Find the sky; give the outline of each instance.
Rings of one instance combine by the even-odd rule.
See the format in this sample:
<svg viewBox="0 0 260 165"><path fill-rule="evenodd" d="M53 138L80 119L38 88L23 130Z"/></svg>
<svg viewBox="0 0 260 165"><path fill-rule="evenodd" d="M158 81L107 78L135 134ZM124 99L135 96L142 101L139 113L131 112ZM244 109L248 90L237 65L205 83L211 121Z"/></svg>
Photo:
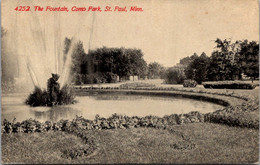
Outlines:
<svg viewBox="0 0 260 165"><path fill-rule="evenodd" d="M15 54L27 54L34 61L39 64L47 65L52 64L51 60L43 60L43 58L54 56L56 45L61 45L65 37L75 37L83 42L85 51L105 46L108 47L116 47L137 48L142 50L144 54L144 58L148 63L156 61L168 67L175 65L183 57L190 56L195 52L198 54L205 52L209 57L215 46L214 40L217 38L223 39L240 40L246 39L259 41L259 29L258 0L195 0L121 0L48 0L2 0L2 25L9 33L9 43L15 44ZM103 8L106 6L117 6L124 7L137 6L143 8L143 12L94 12L63 12L18 12L13 9L18 6L33 6L37 5L45 7L48 6L67 6L69 9L74 6L82 7L91 5ZM47 52L43 53L43 43L45 43ZM63 46L58 46L60 50Z"/></svg>

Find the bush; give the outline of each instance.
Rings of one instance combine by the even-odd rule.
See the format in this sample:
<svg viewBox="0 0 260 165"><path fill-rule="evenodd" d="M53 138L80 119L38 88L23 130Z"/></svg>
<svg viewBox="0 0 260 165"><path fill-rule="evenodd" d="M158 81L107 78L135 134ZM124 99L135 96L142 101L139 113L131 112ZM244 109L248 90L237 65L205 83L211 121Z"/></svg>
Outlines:
<svg viewBox="0 0 260 165"><path fill-rule="evenodd" d="M241 81L217 81L215 82L204 82L202 83L204 87L205 88L222 89L253 89L257 86L254 84Z"/></svg>
<svg viewBox="0 0 260 165"><path fill-rule="evenodd" d="M101 75L99 75L95 76L94 81L93 81L95 84L106 83L106 79L103 74Z"/></svg>
<svg viewBox="0 0 260 165"><path fill-rule="evenodd" d="M183 87L196 87L197 86L197 82L195 80L187 79L189 80L185 80L183 84Z"/></svg>
<svg viewBox="0 0 260 165"><path fill-rule="evenodd" d="M227 107L222 110L214 111L216 112L206 114L204 120L207 122L211 122L215 123L226 124L232 126L246 127L250 128L254 128L258 129L259 127L259 112L258 114L259 102L257 101L252 101L249 103L245 103L241 105L235 106L231 106Z"/></svg>
<svg viewBox="0 0 260 165"><path fill-rule="evenodd" d="M185 79L185 75L183 70L175 68L169 68L166 72L166 74L165 83L170 84L181 84L183 83Z"/></svg>
<svg viewBox="0 0 260 165"><path fill-rule="evenodd" d="M25 102L27 105L34 106L52 106L52 102L51 104L47 91L45 89L41 89L37 87L35 87L35 89L28 97ZM63 87L59 90L57 101L55 104L60 105L71 104L75 103L75 96L72 90L73 88L68 85L67 85Z"/></svg>
<svg viewBox="0 0 260 165"><path fill-rule="evenodd" d="M111 72L106 72L104 75L104 79L105 79L107 83L113 83L117 82L117 74L115 74Z"/></svg>
<svg viewBox="0 0 260 165"><path fill-rule="evenodd" d="M95 76L92 74L88 75L90 74L85 74L87 75L82 75L82 83L85 84L90 84L94 83Z"/></svg>
<svg viewBox="0 0 260 165"><path fill-rule="evenodd" d="M41 90L41 89L37 87L36 86L33 92L33 93L30 94L26 100L25 103L32 106L46 106L50 104L48 99L48 95L46 90Z"/></svg>
<svg viewBox="0 0 260 165"><path fill-rule="evenodd" d="M59 93L58 98L58 105L61 105L72 104L76 102L75 100L75 96L72 89L74 89L70 86L68 85L64 85L66 86L62 87Z"/></svg>
<svg viewBox="0 0 260 165"><path fill-rule="evenodd" d="M205 115L205 121L210 122L222 124L226 124L226 125L242 127L253 128L258 129L259 127L259 121L258 116L252 113L246 112L231 112L233 113L223 110L225 111L219 111Z"/></svg>

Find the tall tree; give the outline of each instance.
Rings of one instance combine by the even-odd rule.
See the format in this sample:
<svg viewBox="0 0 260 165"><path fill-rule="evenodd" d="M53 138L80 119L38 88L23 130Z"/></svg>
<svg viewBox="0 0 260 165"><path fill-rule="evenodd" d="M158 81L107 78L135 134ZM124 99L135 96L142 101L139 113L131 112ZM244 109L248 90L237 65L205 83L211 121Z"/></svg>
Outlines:
<svg viewBox="0 0 260 165"><path fill-rule="evenodd" d="M193 59L185 69L185 74L188 79L192 79L196 81L200 84L207 79L206 74L207 76L207 70L209 63L209 58L204 52L199 56L193 56Z"/></svg>
<svg viewBox="0 0 260 165"><path fill-rule="evenodd" d="M198 57L197 53L195 53L191 56L188 56L181 59L180 60L179 64L181 64L186 67L196 58Z"/></svg>
<svg viewBox="0 0 260 165"><path fill-rule="evenodd" d="M210 80L231 80L238 79L240 74L239 71L239 67L237 61L237 57L239 49L238 46L239 46L239 42L231 43L231 41L226 39L224 40L218 39L217 38L215 42L216 44L216 50L212 52L212 54L210 60L210 66L208 72L208 76Z"/></svg>
<svg viewBox="0 0 260 165"><path fill-rule="evenodd" d="M165 72L165 68L163 67L164 66L156 62L152 62L154 63L150 63L148 66L148 76L150 79L161 78L162 78L161 76L163 72L164 70Z"/></svg>
<svg viewBox="0 0 260 165"><path fill-rule="evenodd" d="M143 58L143 54L141 50L139 49L128 49L121 47L123 48L108 48L104 47L96 50L93 50L89 52L90 59L91 59L96 62L93 63L98 66L98 72L104 73L106 72L110 72L116 74L121 77L125 77L129 76L136 75L140 77L144 77L146 75L147 65Z"/></svg>
<svg viewBox="0 0 260 165"><path fill-rule="evenodd" d="M239 57L238 62L239 66L244 74L252 78L252 83L258 76L259 78L259 43L255 41L247 42L249 41L245 40L241 42L240 41L240 46Z"/></svg>
<svg viewBox="0 0 260 165"><path fill-rule="evenodd" d="M87 55L84 50L83 46L83 42L82 41L78 41L75 46L74 45L72 52L73 50L71 57L72 55L72 63L71 68L72 74L77 73L83 74L87 74Z"/></svg>

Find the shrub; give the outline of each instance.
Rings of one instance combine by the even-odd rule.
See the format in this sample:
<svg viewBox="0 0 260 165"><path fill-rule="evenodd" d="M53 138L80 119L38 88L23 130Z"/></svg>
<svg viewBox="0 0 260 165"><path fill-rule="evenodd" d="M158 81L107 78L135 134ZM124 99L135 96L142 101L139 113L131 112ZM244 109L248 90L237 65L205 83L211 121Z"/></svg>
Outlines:
<svg viewBox="0 0 260 165"><path fill-rule="evenodd" d="M105 79L107 83L113 83L117 82L117 74L115 74L111 72L106 72L104 75L104 79Z"/></svg>
<svg viewBox="0 0 260 165"><path fill-rule="evenodd" d="M166 74L165 83L170 84L180 84L184 82L185 76L184 71L180 69L176 68L169 68L166 72Z"/></svg>
<svg viewBox="0 0 260 165"><path fill-rule="evenodd" d="M47 91L45 89L41 89L37 87L35 87L35 89L28 97L25 102L27 105L34 106L52 106L52 102L51 104ZM59 105L71 104L75 103L75 96L72 90L74 89L71 86L67 85L65 85L65 86L61 88L58 94L57 100L56 104Z"/></svg>
<svg viewBox="0 0 260 165"><path fill-rule="evenodd" d="M196 87L197 86L197 82L195 80L187 79L189 80L184 80L183 87Z"/></svg>
<svg viewBox="0 0 260 165"><path fill-rule="evenodd" d="M142 82L135 82L133 83L129 83L121 84L119 88L125 89L132 88L143 88L152 87L156 87L154 86L156 85Z"/></svg>
<svg viewBox="0 0 260 165"><path fill-rule="evenodd" d="M258 101L252 101L254 102L246 103L241 105L235 106L231 106L227 107L222 110L214 111L216 112L206 114L204 120L207 122L211 122L215 123L226 124L232 126L246 127L250 128L254 128L258 129L259 127L259 116L258 111L259 105ZM257 114L255 113L256 111L257 113Z"/></svg>
<svg viewBox="0 0 260 165"><path fill-rule="evenodd" d="M204 82L202 83L205 89L206 88L223 89L253 89L257 86L254 84L241 81L217 81L215 82Z"/></svg>
<svg viewBox="0 0 260 165"><path fill-rule="evenodd" d="M58 95L58 105L61 105L72 104L76 102L75 100L75 96L73 92L73 88L69 85L64 85L66 86L62 87Z"/></svg>
<svg viewBox="0 0 260 165"><path fill-rule="evenodd" d="M43 90L37 87L35 87L34 91L29 95L25 102L27 104L33 106L47 106L49 104L48 99L48 95L46 90Z"/></svg>
<svg viewBox="0 0 260 165"><path fill-rule="evenodd" d="M101 75L99 75L95 76L94 81L94 83L98 84L101 83L106 83L106 79L103 74Z"/></svg>

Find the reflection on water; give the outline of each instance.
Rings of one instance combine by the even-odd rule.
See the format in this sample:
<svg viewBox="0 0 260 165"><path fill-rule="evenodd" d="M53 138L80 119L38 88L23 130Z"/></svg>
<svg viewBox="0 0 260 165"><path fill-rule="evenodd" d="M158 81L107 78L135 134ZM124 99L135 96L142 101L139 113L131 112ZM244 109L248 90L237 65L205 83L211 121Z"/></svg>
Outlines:
<svg viewBox="0 0 260 165"><path fill-rule="evenodd" d="M52 121L58 121L61 119L66 119L71 120L77 116L75 115L82 116L88 119L94 119L95 115L98 114L103 117L108 117L115 113L128 115L129 116L139 116L154 115L162 117L164 115L187 113L191 111L199 111L203 113L212 112L223 107L219 105L201 101L176 97L171 97L167 96L163 97L159 96L153 96L113 94L103 94L92 96L79 96L75 99L79 102L77 104L71 105L51 107L31 107L24 104L24 101L28 95L24 94L13 94L11 95L2 95L2 120L5 118L11 121L16 117L16 121L20 121L31 118L41 121L51 120Z"/></svg>

